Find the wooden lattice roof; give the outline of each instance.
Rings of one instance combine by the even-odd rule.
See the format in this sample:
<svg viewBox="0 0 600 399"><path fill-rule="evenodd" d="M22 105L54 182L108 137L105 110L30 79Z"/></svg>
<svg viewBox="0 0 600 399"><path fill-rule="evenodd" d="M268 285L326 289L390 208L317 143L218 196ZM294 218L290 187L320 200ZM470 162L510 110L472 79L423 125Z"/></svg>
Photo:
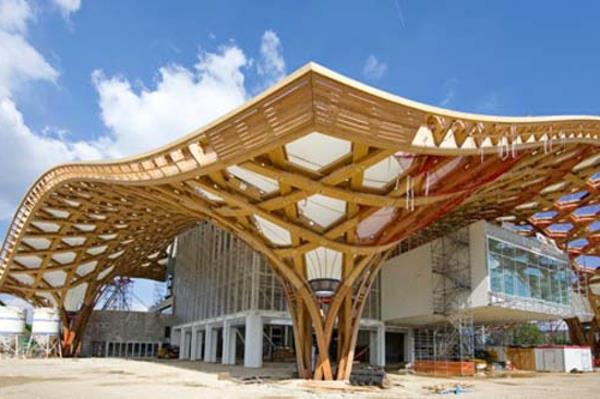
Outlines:
<svg viewBox="0 0 600 399"><path fill-rule="evenodd" d="M277 272L287 276L292 285L328 261L351 266L355 257L377 256L410 236L424 241L479 219L511 221L524 234L541 232L572 252L600 254L599 203L600 171L600 118L591 116L531 117L496 117L461 113L420 104L366 86L311 63L235 111L169 145L136 157L108 162L89 162L57 166L40 177L24 197L10 226L0 253L0 290L37 302L64 305L67 310L76 310L87 291L119 275L160 279L167 261L165 250L176 235L205 218L237 235L277 264Z"/></svg>

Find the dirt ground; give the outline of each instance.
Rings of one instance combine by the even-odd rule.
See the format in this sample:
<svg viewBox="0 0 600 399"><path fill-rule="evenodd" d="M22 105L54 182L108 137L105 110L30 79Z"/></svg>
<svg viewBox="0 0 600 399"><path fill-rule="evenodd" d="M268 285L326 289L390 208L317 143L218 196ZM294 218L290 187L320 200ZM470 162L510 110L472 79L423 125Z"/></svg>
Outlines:
<svg viewBox="0 0 600 399"><path fill-rule="evenodd" d="M94 358L90 359L0 359L0 398L91 399L122 398L148 399L153 398L183 399L192 398L269 398L273 399L296 398L344 398L349 397L388 398L429 398L447 396L433 393L427 388L436 385L458 383L468 387L468 391L459 396L466 398L541 398L545 399L562 398L575 398L580 399L600 397L600 373L576 374L558 374L542 373L526 377L448 379L388 374L392 388L386 389L359 387L355 388L343 383L333 382L317 383L291 379L270 380L259 383L241 383L237 378L270 375L280 379L290 375L291 366L281 365L255 370L185 361L144 361Z"/></svg>

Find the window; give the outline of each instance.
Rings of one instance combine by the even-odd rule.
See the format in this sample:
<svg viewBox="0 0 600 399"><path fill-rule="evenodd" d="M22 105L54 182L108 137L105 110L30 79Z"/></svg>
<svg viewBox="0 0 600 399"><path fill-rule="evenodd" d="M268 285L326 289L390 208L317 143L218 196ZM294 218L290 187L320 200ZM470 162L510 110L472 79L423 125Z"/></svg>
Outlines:
<svg viewBox="0 0 600 399"><path fill-rule="evenodd" d="M569 304L569 283L568 279L571 274L566 261L534 253L524 248L492 238L488 236L488 265L491 291L516 296L541 300L551 302Z"/></svg>

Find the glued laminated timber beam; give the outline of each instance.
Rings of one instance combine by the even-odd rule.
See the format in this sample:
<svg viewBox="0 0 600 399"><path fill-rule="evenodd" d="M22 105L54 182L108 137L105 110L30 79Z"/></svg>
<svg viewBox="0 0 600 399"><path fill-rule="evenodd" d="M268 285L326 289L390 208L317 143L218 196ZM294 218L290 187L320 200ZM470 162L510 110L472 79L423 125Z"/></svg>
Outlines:
<svg viewBox="0 0 600 399"><path fill-rule="evenodd" d="M479 219L497 220L508 215L524 235L540 231L566 248L569 242L549 228L548 219L536 217L540 212L550 215L550 223L572 221L572 236L589 240L582 252L598 253L600 240L594 226L599 212L577 213L578 205L565 207L552 187L565 194L586 190L581 203L588 207L598 203L600 118L594 116L496 117L455 112L410 101L363 85L311 62L233 112L175 142L139 156L108 162L85 162L58 166L46 172L32 185L17 210L0 252L0 289L39 304L58 306L66 313L79 311L83 304L91 304L101 288L116 275L161 279L167 263L166 249L176 235L205 219L238 236L266 258L281 280L286 291L296 331L300 372L305 377L346 379L350 373L359 320L366 295L386 256L403 240L411 237L422 243ZM307 271L316 260L319 267L342 267L341 283L325 315L307 280ZM328 350L336 324L341 344L336 375ZM310 366L310 330L314 331L320 356L314 371Z"/></svg>

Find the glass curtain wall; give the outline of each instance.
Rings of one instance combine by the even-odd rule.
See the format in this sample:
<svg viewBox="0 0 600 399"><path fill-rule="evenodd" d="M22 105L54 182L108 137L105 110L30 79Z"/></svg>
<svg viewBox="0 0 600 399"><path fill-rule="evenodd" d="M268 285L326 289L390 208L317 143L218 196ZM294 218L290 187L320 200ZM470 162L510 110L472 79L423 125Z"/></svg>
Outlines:
<svg viewBox="0 0 600 399"><path fill-rule="evenodd" d="M541 255L504 241L488 237L488 264L490 280L490 287L492 291L525 298L530 298L560 304L570 304L569 287L571 280L571 273L568 262L553 257Z"/></svg>

